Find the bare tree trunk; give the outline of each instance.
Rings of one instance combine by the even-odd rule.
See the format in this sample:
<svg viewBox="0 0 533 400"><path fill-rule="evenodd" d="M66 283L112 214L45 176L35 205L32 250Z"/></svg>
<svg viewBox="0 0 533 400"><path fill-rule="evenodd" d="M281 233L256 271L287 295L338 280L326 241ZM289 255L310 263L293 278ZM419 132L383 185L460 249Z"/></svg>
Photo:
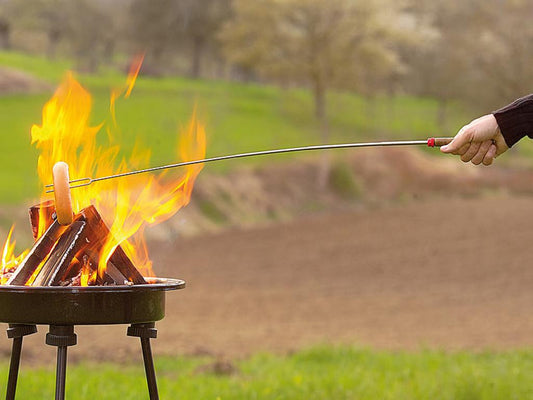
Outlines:
<svg viewBox="0 0 533 400"><path fill-rule="evenodd" d="M367 94L365 97L365 101L366 115L368 123L367 129L370 133L374 134L379 131L378 127L379 129L377 118L377 112L376 101L375 96L371 94ZM381 131L378 138L383 139Z"/></svg>
<svg viewBox="0 0 533 400"><path fill-rule="evenodd" d="M443 135L447 135L447 125L448 103L447 99L440 99L438 104L437 117L437 124L438 128Z"/></svg>
<svg viewBox="0 0 533 400"><path fill-rule="evenodd" d="M53 59L56 57L57 49L57 48L62 36L62 34L60 30L55 28L51 28L48 32L48 39L47 56L49 59Z"/></svg>
<svg viewBox="0 0 533 400"><path fill-rule="evenodd" d="M397 98L396 91L396 77L393 77L393 79L389 80L388 88L387 105L387 112L386 121L390 121L394 124L396 117L396 102ZM387 131L390 129L390 125L385 127Z"/></svg>
<svg viewBox="0 0 533 400"><path fill-rule="evenodd" d="M386 121L391 121L393 125L396 119L396 95L394 94L390 94L387 99L387 112ZM391 126L389 125L388 127L387 125L385 130L389 130Z"/></svg>
<svg viewBox="0 0 533 400"><path fill-rule="evenodd" d="M165 50L162 43L159 42L149 48L147 56L145 57L145 61L143 65L143 75L150 76L154 76L158 77L163 75L165 71L164 67L165 63L163 58Z"/></svg>
<svg viewBox="0 0 533 400"><path fill-rule="evenodd" d="M10 40L10 36L11 28L8 20L4 19L0 19L0 49L6 50L10 49L11 45Z"/></svg>
<svg viewBox="0 0 533 400"><path fill-rule="evenodd" d="M215 65L216 67L215 71L215 75L217 79L228 79L228 74L227 72L228 70L226 62L223 57L222 57L218 55L215 58Z"/></svg>
<svg viewBox="0 0 533 400"><path fill-rule="evenodd" d="M193 38L192 51L192 55L190 73L190 77L195 79L199 78L201 74L202 60L203 53L205 45L205 41L203 37L195 36Z"/></svg>
<svg viewBox="0 0 533 400"><path fill-rule="evenodd" d="M320 79L315 82L314 88L315 116L318 122L320 131L321 140L324 144L330 142L330 136L329 125L327 115L326 90ZM325 190L328 183L331 164L330 155L326 150L321 153L321 161L318 174L318 188L321 190Z"/></svg>
<svg viewBox="0 0 533 400"><path fill-rule="evenodd" d="M114 57L116 45L115 40L111 38L108 38L105 42L104 46L103 55L103 59L106 64L112 64Z"/></svg>

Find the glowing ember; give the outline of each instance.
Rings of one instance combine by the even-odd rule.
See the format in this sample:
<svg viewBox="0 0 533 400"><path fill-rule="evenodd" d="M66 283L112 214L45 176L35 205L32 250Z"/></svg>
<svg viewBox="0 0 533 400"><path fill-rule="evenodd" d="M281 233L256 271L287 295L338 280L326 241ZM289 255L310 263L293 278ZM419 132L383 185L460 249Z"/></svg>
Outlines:
<svg viewBox="0 0 533 400"><path fill-rule="evenodd" d="M98 275L102 277L107 267L108 260L119 245L144 276L153 276L143 234L146 226L159 223L169 218L189 202L194 182L203 164L185 166L176 179L166 179L165 174L136 176L102 182L98 184L79 188L72 191L73 208L76 213L91 205L95 206L110 229L110 233L104 243L98 264ZM108 129L108 143L105 147L97 144L97 136L104 125L90 126L89 121L92 103L91 95L68 73L54 95L44 106L41 125L33 125L31 131L31 141L40 151L38 162L38 175L43 186L50 183L52 167L57 161L65 161L69 166L71 179L93 176L103 176L124 172L132 165L138 168L148 166L149 157L146 151L134 150L127 160L118 160L119 147ZM206 141L204 125L197 121L195 111L179 138L177 153L185 161L204 158ZM111 92L111 120L115 123L115 102L118 98L130 96L142 61L140 56L133 65L125 87ZM21 260L28 251L15 258L11 230L3 250L1 284L6 281L4 274ZM46 230L46 207L41 207L39 211L38 226L33 228L37 240ZM80 278L81 284L88 285L96 279L83 261L75 259L83 272ZM41 202L49 201L51 196L43 193Z"/></svg>

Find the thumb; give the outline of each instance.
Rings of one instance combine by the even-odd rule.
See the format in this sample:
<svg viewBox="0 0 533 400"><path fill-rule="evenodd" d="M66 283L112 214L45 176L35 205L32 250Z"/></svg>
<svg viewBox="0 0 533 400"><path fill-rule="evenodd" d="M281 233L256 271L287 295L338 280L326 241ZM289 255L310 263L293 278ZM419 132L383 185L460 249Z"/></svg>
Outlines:
<svg viewBox="0 0 533 400"><path fill-rule="evenodd" d="M467 144L471 142L473 136L471 130L464 126L449 144L441 147L440 150L444 153L452 153L458 151L462 147Z"/></svg>

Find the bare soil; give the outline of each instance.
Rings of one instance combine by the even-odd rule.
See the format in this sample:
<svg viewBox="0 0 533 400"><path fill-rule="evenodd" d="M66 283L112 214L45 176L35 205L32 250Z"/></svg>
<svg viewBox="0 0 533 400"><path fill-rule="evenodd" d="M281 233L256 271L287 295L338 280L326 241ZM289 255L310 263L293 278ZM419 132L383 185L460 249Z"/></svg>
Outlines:
<svg viewBox="0 0 533 400"><path fill-rule="evenodd" d="M223 357L241 357L257 351L286 352L319 343L347 343L389 349L413 349L424 347L451 349L505 349L533 347L533 273L530 243L533 232L533 198L529 196L500 196L448 200L438 199L362 211L349 211L304 217L290 222L246 229L236 229L166 242L150 243L157 275L184 278L189 286L184 290L167 294L167 317L157 324L159 336L154 345L155 354L212 354ZM138 339L126 337L126 326L112 327L78 327L79 345L70 350L69 359L140 359ZM39 334L27 338L24 345L25 362L53 362L54 350L44 344L45 327L40 327ZM9 353L10 340L0 340L0 352Z"/></svg>

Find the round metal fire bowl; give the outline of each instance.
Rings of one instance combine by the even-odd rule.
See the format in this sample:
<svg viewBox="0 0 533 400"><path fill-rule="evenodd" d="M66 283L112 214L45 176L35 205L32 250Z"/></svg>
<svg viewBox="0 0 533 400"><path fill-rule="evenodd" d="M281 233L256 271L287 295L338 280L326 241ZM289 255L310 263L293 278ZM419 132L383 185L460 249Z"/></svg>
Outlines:
<svg viewBox="0 0 533 400"><path fill-rule="evenodd" d="M64 325L122 324L154 322L163 319L165 312L165 292L184 288L186 283L182 280L167 278L146 278L149 283L141 285L121 286L58 287L0 286L0 322L21 324Z"/></svg>

